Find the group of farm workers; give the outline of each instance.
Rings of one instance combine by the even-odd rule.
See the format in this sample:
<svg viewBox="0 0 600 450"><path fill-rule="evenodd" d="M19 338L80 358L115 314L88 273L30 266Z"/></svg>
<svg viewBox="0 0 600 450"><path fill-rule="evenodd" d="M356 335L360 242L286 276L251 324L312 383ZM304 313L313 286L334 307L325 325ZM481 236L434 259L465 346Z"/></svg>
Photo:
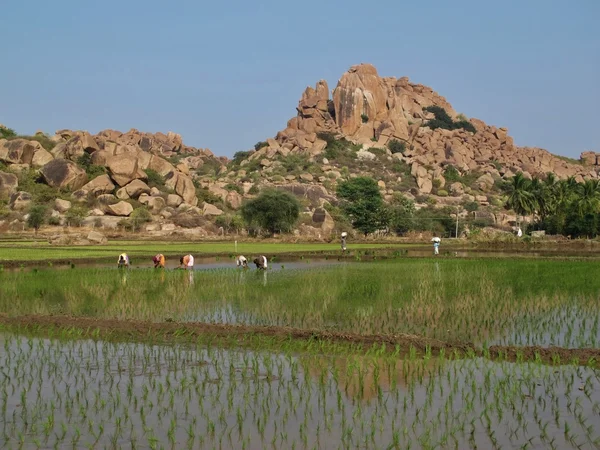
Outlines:
<svg viewBox="0 0 600 450"><path fill-rule="evenodd" d="M257 269L262 270L267 270L268 264L266 256L261 255L256 258L253 261ZM246 268L248 267L248 262L247 258L243 255L239 255L236 259L236 263L237 267Z"/></svg>
<svg viewBox="0 0 600 450"><path fill-rule="evenodd" d="M189 270L193 270L194 264L194 257L190 254L180 257L180 263L178 267L180 269ZM155 268L159 269L162 268L164 269L166 264L166 257L162 254L157 254L152 259ZM266 256L261 255L256 258L253 261L257 268L261 270L267 270L268 263ZM119 254L118 263L118 268L128 268L130 265L130 257L125 253ZM236 263L237 267L246 268L248 267L248 261L246 257L240 254L236 259Z"/></svg>

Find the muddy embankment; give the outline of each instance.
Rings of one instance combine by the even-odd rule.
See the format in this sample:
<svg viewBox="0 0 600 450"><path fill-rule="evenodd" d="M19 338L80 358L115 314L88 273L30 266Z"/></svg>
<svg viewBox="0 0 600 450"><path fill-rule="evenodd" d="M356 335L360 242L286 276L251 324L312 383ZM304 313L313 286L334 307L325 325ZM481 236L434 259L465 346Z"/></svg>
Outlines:
<svg viewBox="0 0 600 450"><path fill-rule="evenodd" d="M224 342L242 345L252 343L250 338L257 337L268 338L270 344L278 345L294 340L298 342L325 342L339 344L358 345L366 351L373 346L381 347L384 343L389 351L397 351L401 354L408 354L413 348L419 355L429 351L434 357L442 352L451 357L464 357L475 356L508 361L538 361L554 364L597 364L600 360L600 349L590 348L576 349L556 347L546 347L528 346L524 347L504 346L493 346L487 349L478 348L471 343L449 342L407 334L383 335L365 335L330 331L310 330L284 327L172 322L153 322L129 320L104 319L68 316L51 316L29 315L11 317L0 313L0 324L11 331L28 332L44 336L56 336L62 333L77 330L76 337L85 338L161 343L180 342L185 341L194 342L201 338L210 337L213 342L218 344L221 338Z"/></svg>

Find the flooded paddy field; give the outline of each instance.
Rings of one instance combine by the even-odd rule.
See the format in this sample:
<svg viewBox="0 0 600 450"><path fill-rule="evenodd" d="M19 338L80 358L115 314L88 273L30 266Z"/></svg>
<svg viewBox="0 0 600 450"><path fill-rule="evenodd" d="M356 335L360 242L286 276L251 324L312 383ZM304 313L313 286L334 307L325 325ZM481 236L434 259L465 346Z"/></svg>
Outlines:
<svg viewBox="0 0 600 450"><path fill-rule="evenodd" d="M570 365L553 366L536 363L494 362L481 358L455 360L414 355L401 359L388 355L379 356L298 354L287 352L244 351L189 345L150 345L81 340L52 340L3 335L0 359L0 422L0 445L4 448L349 448L597 448L600 443L600 374L596 368Z"/></svg>
<svg viewBox="0 0 600 450"><path fill-rule="evenodd" d="M571 260L488 258L399 258L382 261L351 263L308 258L286 262L266 272L217 266L191 272L142 268L123 271L101 267L58 270L51 268L0 272L0 448L552 448L600 448L600 270L594 260Z"/></svg>

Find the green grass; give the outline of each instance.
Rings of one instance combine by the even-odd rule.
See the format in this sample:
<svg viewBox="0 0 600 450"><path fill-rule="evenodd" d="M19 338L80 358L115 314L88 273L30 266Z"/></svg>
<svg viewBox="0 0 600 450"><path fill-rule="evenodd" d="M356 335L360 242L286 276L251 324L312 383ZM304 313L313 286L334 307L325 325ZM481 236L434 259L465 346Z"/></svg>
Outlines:
<svg viewBox="0 0 600 450"><path fill-rule="evenodd" d="M155 242L141 241L126 241L110 242L106 245L98 246L53 246L45 242L36 241L12 242L0 242L0 261L46 261L64 260L116 258L121 252L126 252L133 257L146 257L161 253L172 256L191 253L196 256L225 255L236 253L236 248L234 242L201 243L197 242L175 242L159 241ZM263 254L268 255L294 253L338 252L341 246L337 243L247 243L239 242L237 246L237 254ZM409 245L393 244L351 244L349 250L362 250L409 247Z"/></svg>

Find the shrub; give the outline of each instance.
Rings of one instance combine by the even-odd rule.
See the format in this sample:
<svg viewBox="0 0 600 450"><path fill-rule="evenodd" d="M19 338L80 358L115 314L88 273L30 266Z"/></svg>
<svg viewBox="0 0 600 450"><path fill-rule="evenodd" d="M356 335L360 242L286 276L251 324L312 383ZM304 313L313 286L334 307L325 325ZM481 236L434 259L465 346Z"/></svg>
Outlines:
<svg viewBox="0 0 600 450"><path fill-rule="evenodd" d="M453 128L451 129L464 129L467 131L474 133L477 131L473 124L468 121L464 120L462 120L453 123Z"/></svg>
<svg viewBox="0 0 600 450"><path fill-rule="evenodd" d="M464 129L467 131L475 133L476 129L464 116L460 117L458 121L453 121L444 108L437 106L428 106L423 109L434 114L434 119L429 120L423 124L433 130L438 128L450 130L460 129Z"/></svg>
<svg viewBox="0 0 600 450"><path fill-rule="evenodd" d="M16 132L12 129L4 127L0 127L0 138L4 139L8 139L13 138L17 136Z"/></svg>
<svg viewBox="0 0 600 450"><path fill-rule="evenodd" d="M475 201L469 201L464 203L463 202L463 206L466 211L471 212L477 211L479 208L479 203Z"/></svg>
<svg viewBox="0 0 600 450"><path fill-rule="evenodd" d="M448 183L451 183L456 182L461 180L460 174L456 168L452 165L447 165L444 171L444 177Z"/></svg>
<svg viewBox="0 0 600 450"><path fill-rule="evenodd" d="M133 231L137 230L145 223L152 221L152 217L150 211L145 207L138 207L132 211L129 217L129 221L133 230Z"/></svg>
<svg viewBox="0 0 600 450"><path fill-rule="evenodd" d="M361 114L361 119L363 123L367 123L369 119L368 115L364 114Z"/></svg>
<svg viewBox="0 0 600 450"><path fill-rule="evenodd" d="M219 196L209 191L208 188L200 188L196 187L196 195L200 203L205 202L213 204L221 204L223 200Z"/></svg>
<svg viewBox="0 0 600 450"><path fill-rule="evenodd" d="M236 214L234 215L223 215L216 217L215 221L215 225L224 229L225 233L233 232L238 233L243 229L244 221L240 214Z"/></svg>
<svg viewBox="0 0 600 450"><path fill-rule="evenodd" d="M164 188L165 186L165 181L164 177L157 172L151 169L146 169L145 172L147 176L147 183L149 187L155 187L158 189Z"/></svg>
<svg viewBox="0 0 600 450"><path fill-rule="evenodd" d="M46 205L34 204L29 210L27 221L27 225L31 228L33 228L36 233L46 220L47 209Z"/></svg>
<svg viewBox="0 0 600 450"><path fill-rule="evenodd" d="M255 152L251 150L249 151L239 151L235 153L231 162L230 165L235 166L239 166L243 160L245 160L249 158L249 157Z"/></svg>
<svg viewBox="0 0 600 450"><path fill-rule="evenodd" d="M56 216L50 216L48 219L48 224L52 226L56 226L60 225L60 218Z"/></svg>
<svg viewBox="0 0 600 450"><path fill-rule="evenodd" d="M78 166L81 166L92 179L98 176L102 175L106 173L105 167L93 164L92 162L91 155L87 153L85 153L77 159Z"/></svg>
<svg viewBox="0 0 600 450"><path fill-rule="evenodd" d="M228 183L224 188L228 191L234 191L240 194L243 194L243 189L239 186L235 184L231 183Z"/></svg>
<svg viewBox="0 0 600 450"><path fill-rule="evenodd" d="M282 166L288 173L291 172L297 173L299 172L306 171L311 165L311 164L307 155L299 154L288 154L288 155L280 159Z"/></svg>
<svg viewBox="0 0 600 450"><path fill-rule="evenodd" d="M292 230L299 216L300 210L300 204L297 198L291 194L283 191L275 190L265 190L258 197L245 203L241 209L241 214L245 222L250 228L267 230L271 233L282 232L288 232Z"/></svg>
<svg viewBox="0 0 600 450"><path fill-rule="evenodd" d="M402 141L400 141L396 139L392 139L387 145L389 150L394 154L399 153L403 155L406 149L406 143Z"/></svg>
<svg viewBox="0 0 600 450"><path fill-rule="evenodd" d="M447 197L449 195L448 192L448 191L441 189L437 191L437 195L441 197Z"/></svg>
<svg viewBox="0 0 600 450"><path fill-rule="evenodd" d="M254 146L254 147L256 151L260 150L260 149L268 146L269 144L265 141L258 141Z"/></svg>
<svg viewBox="0 0 600 450"><path fill-rule="evenodd" d="M259 185L255 184L253 185L252 185L248 191L248 194L253 195L257 195L260 191Z"/></svg>
<svg viewBox="0 0 600 450"><path fill-rule="evenodd" d="M65 214L65 218L69 226L79 227L87 215L88 211L85 207L79 206L74 206L68 210Z"/></svg>

